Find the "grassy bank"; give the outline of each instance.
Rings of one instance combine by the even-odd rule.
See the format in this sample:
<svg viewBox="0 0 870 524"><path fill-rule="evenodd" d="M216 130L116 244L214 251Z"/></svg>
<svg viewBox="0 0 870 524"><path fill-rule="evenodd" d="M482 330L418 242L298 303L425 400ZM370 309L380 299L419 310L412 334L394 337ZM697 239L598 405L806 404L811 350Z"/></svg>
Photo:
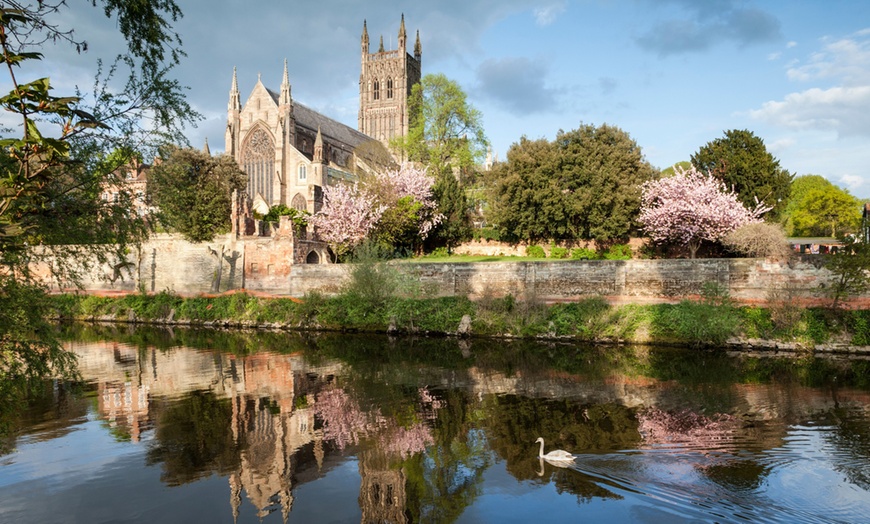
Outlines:
<svg viewBox="0 0 870 524"><path fill-rule="evenodd" d="M258 297L242 293L213 297L184 298L170 293L128 295L114 298L86 295L57 295L52 298L58 318L66 319L161 323L280 327L287 329L444 334L456 333L464 315L471 317L471 333L476 336L495 336L567 338L586 341L611 341L699 346L724 344L729 338L760 339L794 344L810 348L820 344L837 343L865 346L870 345L870 310L849 311L818 308L800 308L783 302L766 308L737 306L725 298L713 297L674 304L629 305L613 306L598 296L571 303L547 305L531 300L518 300L513 297L488 298L473 302L464 298L399 298L388 295L349 292L335 297L311 295L301 300Z"/></svg>

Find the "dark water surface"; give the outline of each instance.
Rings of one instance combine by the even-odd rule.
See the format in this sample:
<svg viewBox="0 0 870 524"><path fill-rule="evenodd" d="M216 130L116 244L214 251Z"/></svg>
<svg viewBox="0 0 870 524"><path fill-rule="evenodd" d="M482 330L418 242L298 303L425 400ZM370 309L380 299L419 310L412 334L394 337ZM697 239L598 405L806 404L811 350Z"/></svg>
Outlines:
<svg viewBox="0 0 870 524"><path fill-rule="evenodd" d="M75 328L67 345L79 355L82 384L52 383L22 411L2 413L3 422L13 430L0 457L0 523L383 522L870 522L870 364L863 360L729 356L721 352L602 347L498 341L415 340L339 335L304 338L294 334L140 330L118 331ZM544 437L547 451L560 447L576 455L573 464L539 461L535 438Z"/></svg>

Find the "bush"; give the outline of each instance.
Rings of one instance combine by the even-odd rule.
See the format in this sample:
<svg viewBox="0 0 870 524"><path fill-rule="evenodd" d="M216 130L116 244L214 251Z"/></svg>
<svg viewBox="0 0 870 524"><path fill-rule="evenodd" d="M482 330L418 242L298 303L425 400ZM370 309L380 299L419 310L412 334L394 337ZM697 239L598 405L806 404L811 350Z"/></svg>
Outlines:
<svg viewBox="0 0 870 524"><path fill-rule="evenodd" d="M556 246L551 247L550 258L555 259L563 259L568 258L568 249L564 247Z"/></svg>
<svg viewBox="0 0 870 524"><path fill-rule="evenodd" d="M526 256L533 258L545 258L546 256L544 249L538 245L529 245L526 249Z"/></svg>
<svg viewBox="0 0 870 524"><path fill-rule="evenodd" d="M485 240L500 241L500 235L498 230L490 227L485 228L475 229L473 232L473 238L478 241Z"/></svg>
<svg viewBox="0 0 870 524"><path fill-rule="evenodd" d="M570 258L573 260L593 260L598 258L597 252L591 249L585 248L573 248L571 251Z"/></svg>
<svg viewBox="0 0 870 524"><path fill-rule="evenodd" d="M603 258L609 260L628 260L632 258L632 250L629 244L614 244L604 253Z"/></svg>
<svg viewBox="0 0 870 524"><path fill-rule="evenodd" d="M792 253L784 231L781 225L763 222L743 225L722 238L722 244L729 250L741 255L748 257L785 259Z"/></svg>

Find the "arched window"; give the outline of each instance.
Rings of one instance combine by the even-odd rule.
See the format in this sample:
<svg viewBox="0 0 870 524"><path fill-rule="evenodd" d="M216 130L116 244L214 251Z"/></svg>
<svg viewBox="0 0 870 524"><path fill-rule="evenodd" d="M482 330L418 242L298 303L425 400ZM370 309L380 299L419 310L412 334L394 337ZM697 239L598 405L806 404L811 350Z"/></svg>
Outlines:
<svg viewBox="0 0 870 524"><path fill-rule="evenodd" d="M301 163L298 167L298 181L303 182L307 180L307 169L305 165Z"/></svg>
<svg viewBox="0 0 870 524"><path fill-rule="evenodd" d="M393 97L393 82L391 78L387 78L387 99L392 99Z"/></svg>
<svg viewBox="0 0 870 524"><path fill-rule="evenodd" d="M297 193L293 198L291 202L291 207L299 211L307 211L307 202L304 196Z"/></svg>
<svg viewBox="0 0 870 524"><path fill-rule="evenodd" d="M378 101L379 97L379 81L376 80L373 85L373 99Z"/></svg>
<svg viewBox="0 0 870 524"><path fill-rule="evenodd" d="M248 177L247 191L252 198L259 194L271 206L273 195L274 167L275 152L271 136L261 128L257 128L249 134L242 153L242 164Z"/></svg>

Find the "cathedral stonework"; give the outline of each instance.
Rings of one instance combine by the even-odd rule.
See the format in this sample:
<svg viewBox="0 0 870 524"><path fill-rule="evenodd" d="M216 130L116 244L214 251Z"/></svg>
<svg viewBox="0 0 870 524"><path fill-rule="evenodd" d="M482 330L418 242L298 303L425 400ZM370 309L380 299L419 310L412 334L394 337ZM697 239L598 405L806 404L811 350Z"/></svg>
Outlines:
<svg viewBox="0 0 870 524"><path fill-rule="evenodd" d="M370 55L365 21L363 25L360 92L359 131L318 113L293 99L286 59L284 64L283 79L278 93L268 89L259 77L246 102L242 105L235 68L229 95L227 125L225 135L225 152L233 156L248 177L246 200L238 202L238 215L233 221L251 217L252 213L266 214L271 207L280 204L311 213L317 212L322 205L323 188L338 183L356 180L361 171L371 171L367 158L373 148L382 150L390 139L407 134L409 119L408 102L413 85L421 80L421 48L418 31L413 57L407 53L405 23L402 15L397 51L384 51L382 37L379 51Z"/></svg>
<svg viewBox="0 0 870 524"><path fill-rule="evenodd" d="M361 42L361 72L359 85L360 101L358 130L376 139L386 146L392 138L406 135L409 129L409 103L412 87L421 81L421 56L422 50L418 30L412 56L407 51L407 35L402 15L398 37L398 50L385 50L382 36L377 53L370 53L369 35L364 21Z"/></svg>

